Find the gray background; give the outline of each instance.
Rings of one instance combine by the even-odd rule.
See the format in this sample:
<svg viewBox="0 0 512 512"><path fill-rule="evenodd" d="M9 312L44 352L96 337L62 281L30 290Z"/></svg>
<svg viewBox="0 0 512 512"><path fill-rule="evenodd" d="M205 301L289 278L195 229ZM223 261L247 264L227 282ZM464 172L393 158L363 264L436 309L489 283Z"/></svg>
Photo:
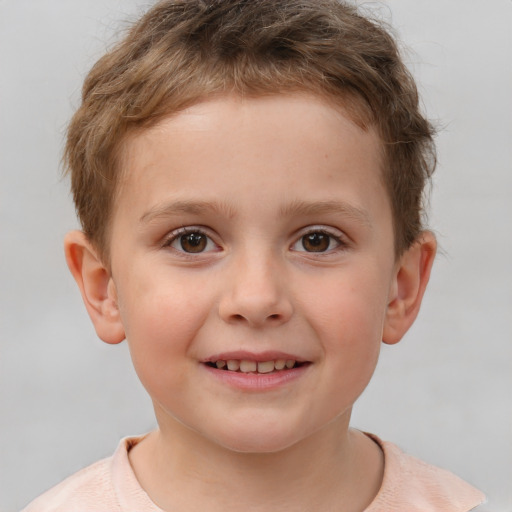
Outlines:
<svg viewBox="0 0 512 512"><path fill-rule="evenodd" d="M376 376L354 410L354 426L379 434L430 462L450 469L488 493L492 511L512 511L512 205L512 120L512 2L508 0L392 0L381 3L363 3L390 20L409 49L406 60L419 80L427 113L444 127L438 139L440 163L435 180L430 221L445 252L438 257L420 318L404 341L395 347L384 347ZM77 102L84 73L101 54L125 20L143 11L148 3L134 0L0 0L0 434L0 512L15 511L42 491L87 464L112 453L121 436L143 432L153 427L151 406L131 368L126 346L108 346L97 341L63 257L62 236L76 224L66 182L59 179L59 164L64 128Z"/></svg>

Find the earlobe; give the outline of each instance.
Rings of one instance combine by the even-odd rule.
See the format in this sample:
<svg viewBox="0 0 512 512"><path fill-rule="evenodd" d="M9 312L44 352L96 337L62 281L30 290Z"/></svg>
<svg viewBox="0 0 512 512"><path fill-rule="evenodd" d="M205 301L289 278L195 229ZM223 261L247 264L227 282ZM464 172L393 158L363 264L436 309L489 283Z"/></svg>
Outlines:
<svg viewBox="0 0 512 512"><path fill-rule="evenodd" d="M80 231L72 231L66 235L64 243L66 260L69 268L80 290L86 308L93 323L98 336L107 343L114 344L119 343L124 340L125 336L117 302L117 294L114 282L108 270L103 264L96 251L84 233Z"/></svg>
<svg viewBox="0 0 512 512"><path fill-rule="evenodd" d="M383 333L383 341L388 344L398 343L417 317L425 290L428 283L437 247L436 239L433 233L428 230L421 234L419 239L402 255L398 263L391 289Z"/></svg>

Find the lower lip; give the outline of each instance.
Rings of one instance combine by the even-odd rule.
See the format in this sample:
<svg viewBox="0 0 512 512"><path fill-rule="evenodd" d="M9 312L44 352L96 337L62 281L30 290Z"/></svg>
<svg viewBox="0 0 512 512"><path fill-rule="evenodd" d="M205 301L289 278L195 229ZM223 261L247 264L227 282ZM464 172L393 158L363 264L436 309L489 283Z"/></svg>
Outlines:
<svg viewBox="0 0 512 512"><path fill-rule="evenodd" d="M216 379L237 389L248 391L265 391L279 388L300 378L309 368L310 364L305 364L299 367L284 370L280 370L273 373L264 374L252 373L245 373L219 369L203 364L203 368Z"/></svg>

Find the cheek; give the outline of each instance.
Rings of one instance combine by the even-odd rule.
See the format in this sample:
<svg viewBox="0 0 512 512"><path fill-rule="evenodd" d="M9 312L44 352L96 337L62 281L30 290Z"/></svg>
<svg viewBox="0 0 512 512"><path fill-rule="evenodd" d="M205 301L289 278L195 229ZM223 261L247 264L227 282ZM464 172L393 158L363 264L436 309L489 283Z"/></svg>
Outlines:
<svg viewBox="0 0 512 512"><path fill-rule="evenodd" d="M203 294L182 292L188 288L175 280L171 283L159 280L154 282L146 281L138 287L135 282L130 289L137 291L131 295L121 294L119 306L134 366L142 381L152 378L152 375L172 374L173 378L179 377L198 330L203 324L210 310L208 298ZM178 364L169 372L174 361Z"/></svg>
<svg viewBox="0 0 512 512"><path fill-rule="evenodd" d="M387 292L385 286L377 279L372 279L371 275L352 275L326 280L319 289L323 292L309 297L303 308L311 312L310 317L316 325L316 328L323 332L322 338L330 339L339 346L341 344L347 347L354 345L354 349L373 343L377 339L380 343L387 302Z"/></svg>
<svg viewBox="0 0 512 512"><path fill-rule="evenodd" d="M303 307L310 311L310 325L321 342L326 363L333 373L339 375L340 384L346 386L347 390L353 389L357 393L361 392L369 381L377 363L382 339L382 333L386 308L385 289L382 285L382 293L375 293L381 283L367 275L341 278L324 283L322 298L312 298Z"/></svg>

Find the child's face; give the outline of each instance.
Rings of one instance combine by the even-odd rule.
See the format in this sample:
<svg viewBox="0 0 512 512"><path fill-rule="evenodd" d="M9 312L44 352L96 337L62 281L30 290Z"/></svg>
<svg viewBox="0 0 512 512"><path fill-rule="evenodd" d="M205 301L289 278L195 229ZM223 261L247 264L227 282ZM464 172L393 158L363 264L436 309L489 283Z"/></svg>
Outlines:
<svg viewBox="0 0 512 512"><path fill-rule="evenodd" d="M387 317L387 307L397 287L391 209L381 176L379 139L372 130L364 132L330 104L309 95L280 95L257 99L222 98L198 104L127 141L124 161L127 170L113 217L111 245L112 280L121 317L137 373L152 398L162 432L174 433L184 426L219 445L242 451L276 451L348 421L352 405L369 381L375 367ZM259 361L262 373L246 373L216 368L232 359L228 366L254 369ZM299 362L296 368L279 370L284 359Z"/></svg>

